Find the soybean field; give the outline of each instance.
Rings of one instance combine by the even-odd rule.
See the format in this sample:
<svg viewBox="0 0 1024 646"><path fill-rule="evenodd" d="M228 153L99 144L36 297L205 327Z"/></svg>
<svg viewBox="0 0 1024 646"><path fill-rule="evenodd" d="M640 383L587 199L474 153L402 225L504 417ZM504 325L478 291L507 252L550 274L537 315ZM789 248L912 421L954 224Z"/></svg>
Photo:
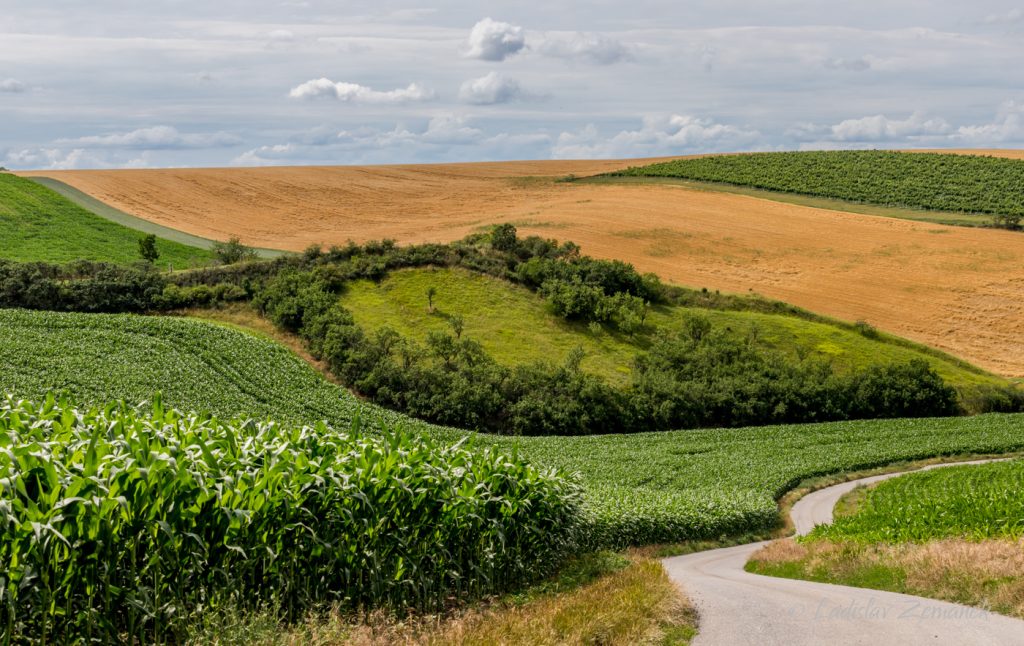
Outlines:
<svg viewBox="0 0 1024 646"><path fill-rule="evenodd" d="M815 538L848 539L866 542L889 542L924 541L942 538L965 538L975 540L994 538L1020 539L1024 534L1024 459L980 465L953 467L911 474L880 483L869 489L853 513L839 518L831 525L818 528L812 534Z"/></svg>

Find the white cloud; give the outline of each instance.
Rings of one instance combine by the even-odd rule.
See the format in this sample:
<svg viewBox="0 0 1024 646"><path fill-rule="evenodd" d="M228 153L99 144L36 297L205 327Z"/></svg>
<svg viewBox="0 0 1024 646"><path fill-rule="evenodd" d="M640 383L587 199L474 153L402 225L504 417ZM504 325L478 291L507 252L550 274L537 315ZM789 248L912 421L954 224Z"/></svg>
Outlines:
<svg viewBox="0 0 1024 646"><path fill-rule="evenodd" d="M493 71L482 77L465 81L460 88L459 97L462 102L479 105L489 105L513 102L526 98L525 93L517 81Z"/></svg>
<svg viewBox="0 0 1024 646"><path fill-rule="evenodd" d="M1009 101L1001 105L994 121L989 124L961 126L957 131L954 138L966 144L989 144L1024 141L1024 102Z"/></svg>
<svg viewBox="0 0 1024 646"><path fill-rule="evenodd" d="M303 83L293 88L288 95L293 99L302 99L332 98L345 103L380 104L397 104L433 100L436 96L434 92L416 83L412 83L406 87L388 91L378 91L366 86L353 83L341 82L336 82L326 78L320 78Z"/></svg>
<svg viewBox="0 0 1024 646"><path fill-rule="evenodd" d="M164 149L189 149L227 147L236 145L241 142L237 137L223 132L196 134L182 133L172 126L156 126L127 132L57 140L55 143L62 146L78 146L86 148Z"/></svg>
<svg viewBox="0 0 1024 646"><path fill-rule="evenodd" d="M594 64L607 65L619 62L632 60L634 56L631 48L620 41L601 34L575 32L567 34L550 33L545 35L535 47L538 52L546 56L582 61Z"/></svg>
<svg viewBox="0 0 1024 646"><path fill-rule="evenodd" d="M813 142L817 146L828 142L847 144L897 142L918 142L942 139L954 132L954 128L943 118L929 117L917 111L904 119L892 118L881 114L852 119L847 119L832 125L822 125L810 123L800 124L786 132L786 135L803 142Z"/></svg>
<svg viewBox="0 0 1024 646"><path fill-rule="evenodd" d="M28 89L26 84L14 78L8 78L0 81L0 93L20 93L24 92Z"/></svg>
<svg viewBox="0 0 1024 646"><path fill-rule="evenodd" d="M14 168L41 170L65 170L74 169L84 166L96 166L98 160L87 158L85 150L81 149L75 149L68 151L55 148L37 148L9 152L4 158L3 165Z"/></svg>
<svg viewBox="0 0 1024 646"><path fill-rule="evenodd" d="M919 137L938 136L948 134L952 129L949 123L940 118L929 118L919 112L915 112L905 119L893 119L883 115L877 115L845 120L830 127L831 138L838 141L880 142L902 140Z"/></svg>
<svg viewBox="0 0 1024 646"><path fill-rule="evenodd" d="M602 136L594 125L590 125L578 133L562 132L552 152L553 157L563 159L584 158L637 157L716 151L734 151L748 149L760 141L760 134L756 130L719 123L687 115L677 115L645 118L640 129L622 131L610 138Z"/></svg>
<svg viewBox="0 0 1024 646"><path fill-rule="evenodd" d="M468 38L464 52L464 57L490 61L502 61L524 49L526 43L523 28L508 23L495 21L488 17L476 23L472 29Z"/></svg>

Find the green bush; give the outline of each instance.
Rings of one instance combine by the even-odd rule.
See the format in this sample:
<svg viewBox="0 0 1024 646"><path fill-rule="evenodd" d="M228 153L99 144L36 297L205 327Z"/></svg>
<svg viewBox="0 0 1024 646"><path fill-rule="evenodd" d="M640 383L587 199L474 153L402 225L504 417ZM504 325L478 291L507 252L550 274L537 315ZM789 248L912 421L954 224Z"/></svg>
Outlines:
<svg viewBox="0 0 1024 646"><path fill-rule="evenodd" d="M360 432L358 421L345 433L324 426L295 428L250 421L223 422L205 415L187 415L163 408L158 400L148 412L118 404L88 411L51 397L41 404L6 400L0 404L0 573L1 641L38 640L57 643L183 640L193 615L226 606L250 608L270 606L291 620L324 603L355 609L379 606L436 610L458 600L506 590L551 572L573 547L579 519L579 489L557 473L538 471L519 458L484 448L473 452L397 431L371 436Z"/></svg>

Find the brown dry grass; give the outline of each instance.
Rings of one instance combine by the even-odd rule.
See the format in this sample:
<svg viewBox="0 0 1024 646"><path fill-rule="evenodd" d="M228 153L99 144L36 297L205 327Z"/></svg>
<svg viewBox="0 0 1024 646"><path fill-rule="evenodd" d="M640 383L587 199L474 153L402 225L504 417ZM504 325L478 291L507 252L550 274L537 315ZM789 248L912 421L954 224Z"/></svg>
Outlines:
<svg viewBox="0 0 1024 646"><path fill-rule="evenodd" d="M1024 376L1024 235L998 230L961 228L805 207L739 195L692 190L672 185L612 185L556 183L557 176L593 174L639 162L629 161L565 161L405 166L47 172L43 174L66 182L122 210L199 236L224 239L237 233L249 245L300 250L313 243L331 244L393 237L401 243L452 241L489 224L512 221L524 232L576 241L591 256L624 259L679 284L736 292L753 291L840 319L864 320L880 328L944 350L1005 376Z"/></svg>
<svg viewBox="0 0 1024 646"><path fill-rule="evenodd" d="M212 644L239 643L238 634L245 634L244 643L290 646L306 645L329 646L344 644L356 646L415 645L457 646L550 645L600 644L610 646L644 644L686 644L695 632L696 615L658 561L633 555L629 566L571 590L544 595L524 602L500 601L444 617L430 617L398 621L379 614L356 626L348 617L338 614L312 618L300 626L282 627L271 621L204 635L203 640Z"/></svg>
<svg viewBox="0 0 1024 646"><path fill-rule="evenodd" d="M790 538L770 543L752 556L755 571L770 573L784 568L787 575L842 584L851 583L858 585L868 581L883 582L901 581L898 585L870 586L992 609L998 612L1024 618L1024 541L990 540L975 542L958 539L937 540L921 544L869 545L823 541L796 542Z"/></svg>

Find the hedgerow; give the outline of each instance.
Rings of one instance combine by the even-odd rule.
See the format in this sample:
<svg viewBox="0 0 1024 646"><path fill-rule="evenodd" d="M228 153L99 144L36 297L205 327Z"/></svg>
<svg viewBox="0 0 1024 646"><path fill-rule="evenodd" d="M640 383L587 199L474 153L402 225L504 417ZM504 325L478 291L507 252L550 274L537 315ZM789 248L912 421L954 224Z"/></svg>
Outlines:
<svg viewBox="0 0 1024 646"><path fill-rule="evenodd" d="M87 409L51 396L39 403L0 399L0 606L0 642L156 642L184 639L194 614L223 608L273 608L288 620L329 603L349 610L383 606L398 609L436 610L456 601L507 590L551 572L574 546L579 515L579 488L559 473L537 469L515 455L489 448L468 450L395 429L367 435L356 420L347 431L317 426L288 426L183 413L163 407L158 398L148 410L117 404Z"/></svg>

